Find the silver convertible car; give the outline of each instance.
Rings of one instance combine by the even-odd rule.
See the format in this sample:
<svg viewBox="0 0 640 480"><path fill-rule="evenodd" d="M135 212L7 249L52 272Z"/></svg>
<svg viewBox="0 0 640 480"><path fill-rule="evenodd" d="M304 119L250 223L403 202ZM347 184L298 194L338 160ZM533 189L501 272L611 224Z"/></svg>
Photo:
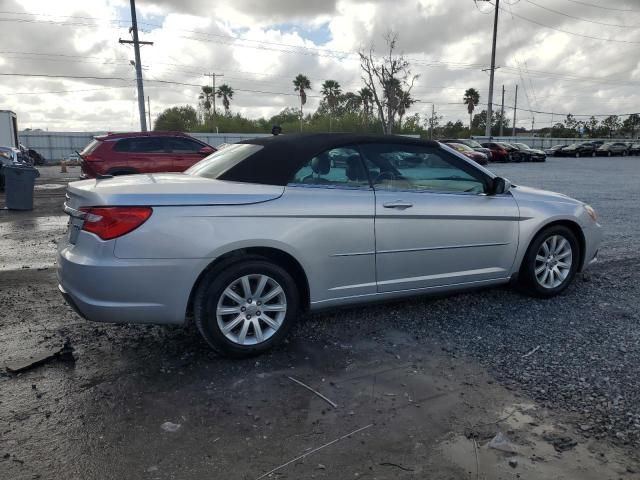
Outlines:
<svg viewBox="0 0 640 480"><path fill-rule="evenodd" d="M93 321L181 324L191 317L210 346L225 355L242 356L263 352L283 339L301 311L395 299L420 294L449 292L513 282L532 295L549 298L565 290L577 273L596 260L602 232L592 207L561 194L512 185L443 144L396 136L366 136L346 134L285 135L249 140L223 148L182 174L154 174L98 178L69 184L64 210L70 217L67 238L59 243L58 274L60 292L79 314Z"/></svg>

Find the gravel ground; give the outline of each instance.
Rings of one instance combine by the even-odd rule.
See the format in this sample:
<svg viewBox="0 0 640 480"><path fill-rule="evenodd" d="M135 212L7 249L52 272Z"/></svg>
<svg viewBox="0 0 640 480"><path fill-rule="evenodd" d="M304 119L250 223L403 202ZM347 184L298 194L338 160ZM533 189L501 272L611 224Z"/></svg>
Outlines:
<svg viewBox="0 0 640 480"><path fill-rule="evenodd" d="M520 433L516 424L510 425L509 435L535 447L514 471L503 457L490 457L485 443L479 440L481 468L489 478L567 478L637 478L640 441L640 326L640 159L636 158L590 159L551 159L545 164L490 165L491 169L515 183L563 192L590 203L599 213L606 232L598 263L557 299L534 300L506 287L480 290L441 298L425 297L396 303L310 315L300 319L287 343L258 359L239 361L220 360L210 353L193 329L91 324L76 317L56 293L52 240L63 228L58 219L61 194L47 189L38 192L37 210L31 217L0 211L0 360L11 360L70 337L79 357L73 370L50 364L17 377L0 376L0 455L0 478L33 478L69 469L71 478L214 478L234 469L237 478L252 478L291 457L371 422L377 424L341 453L294 466L292 478L349 478L367 474L375 478L477 478L474 464L453 466L439 457L440 439L453 434L464 435L465 425L492 422L491 436L496 432L495 420L520 400L536 404L537 412ZM545 453L535 426L549 422L549 411L554 415L556 429L581 440L575 450L563 454ZM343 407L330 414L311 398L285 378L292 374L319 388ZM157 430L165 420L184 424L177 443ZM615 475L598 471L596 466L612 466L615 452L622 452ZM474 457L475 445L467 443L454 462ZM15 257L20 244L30 249L22 267ZM40 184L65 182L66 178L43 175ZM391 468L388 462L411 466L413 473ZM426 399L422 410L413 405L415 397ZM387 408L395 399L404 401L402 408ZM505 468L492 475L488 462ZM534 470L554 465L565 470Z"/></svg>

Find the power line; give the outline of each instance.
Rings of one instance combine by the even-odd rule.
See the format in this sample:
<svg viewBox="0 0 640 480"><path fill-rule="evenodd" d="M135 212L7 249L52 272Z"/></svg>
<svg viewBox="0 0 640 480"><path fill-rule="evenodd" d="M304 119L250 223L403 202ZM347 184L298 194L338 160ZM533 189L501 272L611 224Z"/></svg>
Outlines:
<svg viewBox="0 0 640 480"><path fill-rule="evenodd" d="M598 5L580 1L578 0L566 0L573 3L596 8L613 11L628 12L636 12L640 13L640 10L636 9L623 9L614 7Z"/></svg>
<svg viewBox="0 0 640 480"><path fill-rule="evenodd" d="M638 45L640 44L640 41L624 40L609 38L597 37L589 35L577 33L554 27L550 26L515 13L510 13L514 16L520 19L539 26L556 31L567 34L584 38L595 40L604 41L627 44ZM502 10L506 10L501 7L500 8Z"/></svg>
<svg viewBox="0 0 640 480"><path fill-rule="evenodd" d="M540 5L530 0L524 0L528 3L537 7L548 11L553 13L577 20L594 24L613 27L626 28L633 28L635 29L640 28L636 25L629 25L613 24L591 20L575 16L556 10Z"/></svg>

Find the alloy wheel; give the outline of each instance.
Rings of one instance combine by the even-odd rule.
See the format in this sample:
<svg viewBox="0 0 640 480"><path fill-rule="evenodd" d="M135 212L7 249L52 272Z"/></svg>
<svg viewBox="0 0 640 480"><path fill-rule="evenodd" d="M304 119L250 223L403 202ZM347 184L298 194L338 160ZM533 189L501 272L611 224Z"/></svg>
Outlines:
<svg viewBox="0 0 640 480"><path fill-rule="evenodd" d="M227 339L236 344L245 346L259 344L269 339L279 330L283 323L287 312L287 302L284 290L277 281L267 275L261 274L254 274L241 276L229 284L220 296L216 311L217 322L220 330Z"/></svg>
<svg viewBox="0 0 640 480"><path fill-rule="evenodd" d="M535 274L537 282L543 287L549 289L555 288L559 286L565 281L571 270L573 253L570 242L561 235L552 235L544 240L537 253L535 259Z"/></svg>

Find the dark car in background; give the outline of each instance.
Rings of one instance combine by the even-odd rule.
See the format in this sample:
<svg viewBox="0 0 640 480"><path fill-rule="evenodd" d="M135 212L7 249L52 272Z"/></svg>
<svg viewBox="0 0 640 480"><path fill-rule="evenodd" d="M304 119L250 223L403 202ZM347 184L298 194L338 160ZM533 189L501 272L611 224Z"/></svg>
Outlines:
<svg viewBox="0 0 640 480"><path fill-rule="evenodd" d="M564 148L568 146L567 144L562 144L558 145L555 145L548 148L544 149L545 154L548 156L555 156L559 155L559 151Z"/></svg>
<svg viewBox="0 0 640 480"><path fill-rule="evenodd" d="M560 150L556 155L563 156L572 156L577 158L585 156L597 156L596 150L597 146L594 142L585 142L583 143L575 143L568 146Z"/></svg>
<svg viewBox="0 0 640 480"><path fill-rule="evenodd" d="M492 156L492 161L499 162L511 162L511 156L509 151L503 144L495 142L486 142L481 144L484 148L490 149Z"/></svg>
<svg viewBox="0 0 640 480"><path fill-rule="evenodd" d="M481 165L488 165L488 160L487 156L483 153L476 151L472 148L466 145L459 143L447 142L443 142L448 146L452 148Z"/></svg>
<svg viewBox="0 0 640 480"><path fill-rule="evenodd" d="M527 145L523 143L512 143L511 145L515 147L520 151L523 161L540 162L546 162L546 155L544 151L538 149L534 149Z"/></svg>
<svg viewBox="0 0 640 480"><path fill-rule="evenodd" d="M478 152L482 153L486 155L488 160L492 162L492 153L490 149L484 147L478 142L472 139L443 139L439 142L448 144L455 143L465 145Z"/></svg>
<svg viewBox="0 0 640 480"><path fill-rule="evenodd" d="M616 156L614 155L626 156L628 153L629 147L626 143L622 142L607 142L609 143L604 143L596 149L597 156Z"/></svg>
<svg viewBox="0 0 640 480"><path fill-rule="evenodd" d="M632 155L636 155L640 154L640 141L636 141L635 143L634 141L629 149L629 154Z"/></svg>
<svg viewBox="0 0 640 480"><path fill-rule="evenodd" d="M503 142L499 142L507 151L509 154L510 161L515 162L521 162L525 159L523 159L523 155L519 149L513 145L509 143Z"/></svg>
<svg viewBox="0 0 640 480"><path fill-rule="evenodd" d="M186 134L178 132L137 132L135 133L122 133L97 136L80 154L82 174L82 178L94 178L99 175L122 175L144 173L171 172L182 172L209 155L215 152L215 148Z"/></svg>

